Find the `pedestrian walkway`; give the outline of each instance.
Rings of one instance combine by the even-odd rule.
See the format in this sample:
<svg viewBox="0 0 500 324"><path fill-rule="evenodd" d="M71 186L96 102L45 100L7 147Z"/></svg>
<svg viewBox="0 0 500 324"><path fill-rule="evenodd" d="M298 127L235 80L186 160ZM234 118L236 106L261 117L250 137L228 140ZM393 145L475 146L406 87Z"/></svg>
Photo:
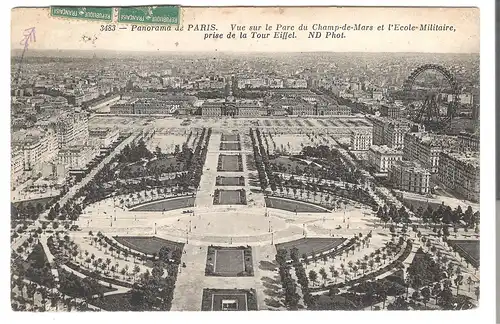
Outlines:
<svg viewBox="0 0 500 324"><path fill-rule="evenodd" d="M200 311L202 299L203 289L207 288L204 283L205 275L205 267L206 263L207 247L205 246L186 245L184 249L185 253L182 257L181 262L186 264L186 268L180 268L177 279L173 297L171 311Z"/></svg>

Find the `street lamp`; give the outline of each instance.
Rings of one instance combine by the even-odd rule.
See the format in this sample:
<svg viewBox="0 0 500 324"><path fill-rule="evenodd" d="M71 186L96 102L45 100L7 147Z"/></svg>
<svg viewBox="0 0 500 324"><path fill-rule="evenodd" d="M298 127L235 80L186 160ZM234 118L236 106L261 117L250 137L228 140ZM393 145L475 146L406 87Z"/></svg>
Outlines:
<svg viewBox="0 0 500 324"><path fill-rule="evenodd" d="M156 227L156 221L154 224L154 234L156 235L157 234Z"/></svg>

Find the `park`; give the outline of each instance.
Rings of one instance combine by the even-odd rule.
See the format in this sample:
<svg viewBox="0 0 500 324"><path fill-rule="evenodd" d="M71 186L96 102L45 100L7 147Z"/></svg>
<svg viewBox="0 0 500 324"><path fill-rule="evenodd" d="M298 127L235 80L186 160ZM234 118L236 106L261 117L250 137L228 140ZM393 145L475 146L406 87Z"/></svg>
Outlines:
<svg viewBox="0 0 500 324"><path fill-rule="evenodd" d="M159 127L127 146L88 183L63 205L49 203L47 215L38 227L21 223L14 228L12 240L19 240L14 251L13 288L18 300L29 300L30 310L57 308L100 311L157 311L180 310L199 311L308 310L417 309L463 309L475 307L479 293L478 214L471 210L455 209L452 223L441 221L448 208L437 204L420 205L386 196L364 177L362 168L346 157L333 135L274 131L274 127L312 127L313 123L329 127L364 127L364 120L296 119L259 120L257 124L268 125L265 130L252 124L245 132L230 132L227 127L205 127L175 131ZM32 209L19 207L20 215L34 213ZM59 287L57 295L51 292L53 287ZM26 240L20 240L26 233L30 233Z"/></svg>

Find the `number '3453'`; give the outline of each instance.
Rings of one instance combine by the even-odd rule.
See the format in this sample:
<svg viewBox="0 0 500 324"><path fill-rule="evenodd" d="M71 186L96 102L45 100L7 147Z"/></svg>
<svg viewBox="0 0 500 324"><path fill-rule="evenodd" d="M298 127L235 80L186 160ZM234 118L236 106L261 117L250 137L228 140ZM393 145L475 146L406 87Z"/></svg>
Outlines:
<svg viewBox="0 0 500 324"><path fill-rule="evenodd" d="M114 25L101 25L100 27L100 31L115 31L116 26Z"/></svg>

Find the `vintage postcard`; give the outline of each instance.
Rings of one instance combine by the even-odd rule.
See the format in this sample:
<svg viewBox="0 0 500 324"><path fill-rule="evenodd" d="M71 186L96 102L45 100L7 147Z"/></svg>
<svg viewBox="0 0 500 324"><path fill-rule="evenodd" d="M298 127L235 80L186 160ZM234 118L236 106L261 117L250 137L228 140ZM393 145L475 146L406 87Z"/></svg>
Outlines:
<svg viewBox="0 0 500 324"><path fill-rule="evenodd" d="M15 8L11 14L11 308L15 311L183 311L332 310L466 310L479 306L480 183L479 8L302 7L192 7L166 6L122 7L69 7Z"/></svg>

